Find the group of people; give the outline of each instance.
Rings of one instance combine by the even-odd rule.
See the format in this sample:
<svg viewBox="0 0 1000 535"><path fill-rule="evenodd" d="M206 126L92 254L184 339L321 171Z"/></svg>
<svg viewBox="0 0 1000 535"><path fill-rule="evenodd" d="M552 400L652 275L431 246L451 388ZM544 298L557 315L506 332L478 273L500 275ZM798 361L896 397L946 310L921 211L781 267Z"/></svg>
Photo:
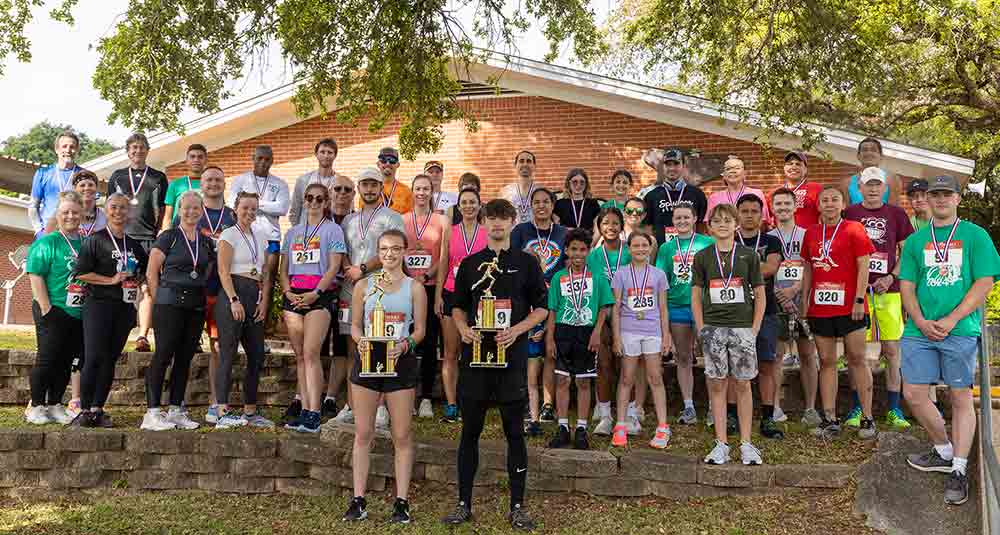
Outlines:
<svg viewBox="0 0 1000 535"><path fill-rule="evenodd" d="M296 360L297 390L284 415L285 428L316 434L324 415L355 424L353 496L344 520L363 520L370 447L376 427L389 428L394 443L397 495L391 521L409 522L408 486L413 459L412 417L434 418L432 398L440 351L444 422L462 422L458 459L459 503L443 522L455 525L472 520L472 486L478 466L478 443L489 407L498 407L507 441L511 526L529 531L535 525L523 506L527 466L526 436L542 435L542 422L555 422L549 447L589 449L589 433L610 435L612 446L625 447L642 431L647 392L652 396L657 423L648 446L664 450L672 438L662 362L674 359L683 407L675 421L689 426L699 420L693 399L695 362L702 357L710 401L706 419L717 437L704 462L723 465L732 459L727 435L737 434L742 464L762 465L761 451L751 440L753 378L760 384L760 435L772 441L784 438L780 399L784 354L796 345L806 406L801 419L819 436L832 439L846 424L867 440L877 435L865 341L879 342L886 362L887 425L909 427L900 405L902 395L935 444L930 453L908 459L915 469L950 473L944 500L958 504L967 500L966 464L975 427L971 393L981 305L1000 272L1000 257L985 230L956 216L962 186L951 176L911 180L906 189L913 217L897 205L902 184L879 167L880 143L868 138L858 148L861 172L834 186L809 181L807 155L791 151L784 157L784 185L767 194L748 185L745 163L733 156L724 163L723 187L708 196L686 172L686 157L679 149L651 150L644 160L658 172L656 182L637 193L631 172L620 168L610 176L611 199L599 201L583 168L568 171L561 196L535 181L536 155L524 149L513 157L514 179L491 201L482 202L479 176L462 174L456 193L442 190L444 164L432 160L406 185L396 177L401 158L392 146L379 150L377 164L348 177L333 170L338 144L328 137L315 144L316 169L296 179L291 193L285 180L271 174L272 148L256 146L251 171L228 179L200 144L187 148L188 175L171 181L146 164L149 142L139 133L125 142L130 166L111 175L103 210L96 206L97 176L73 164L80 140L66 132L54 142L59 162L36 173L31 216L38 233L28 259L39 345L27 421L102 428L113 425L105 409L117 360L132 330L149 309L156 344L146 377L147 407L143 430L196 429L184 405L189 369L204 330L209 335L211 404L204 419L217 427L274 426L257 408L258 375L265 356L265 326L275 288ZM494 342L506 352L504 366L471 366L473 348L485 343L481 304L485 296L497 306ZM385 352L395 374L372 377L360 361L372 349L373 323L390 324L396 340ZM842 342L856 402L843 420L836 413L838 342ZM247 357L242 408L230 407L233 362L241 345ZM949 386L954 422L950 441L932 397L936 383ZM576 384L576 423L570 424L571 385ZM336 396L347 379L346 400L338 410ZM169 367L169 405L160 399ZM335 356L324 375L321 354ZM61 405L68 384L72 389L70 406Z"/></svg>

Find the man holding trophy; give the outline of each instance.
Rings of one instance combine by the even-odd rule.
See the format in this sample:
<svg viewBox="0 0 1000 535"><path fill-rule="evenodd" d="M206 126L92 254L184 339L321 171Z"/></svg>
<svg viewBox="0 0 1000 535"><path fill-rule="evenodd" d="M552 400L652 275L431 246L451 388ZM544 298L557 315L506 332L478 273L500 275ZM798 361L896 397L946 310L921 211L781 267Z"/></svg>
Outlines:
<svg viewBox="0 0 1000 535"><path fill-rule="evenodd" d="M511 490L509 521L515 529L531 531L536 525L523 508L527 466L527 451L523 433L522 420L527 400L527 332L547 317L546 287L538 261L530 253L510 248L509 237L516 215L515 207L506 199L495 199L482 208L489 241L486 248L465 258L459 267L456 279L452 317L462 339L462 364L459 369L458 393L463 413L463 427L458 453L459 504L442 522L456 525L473 520L471 506L473 483L478 466L479 441L488 408L495 404L500 412L507 443L507 466Z"/></svg>

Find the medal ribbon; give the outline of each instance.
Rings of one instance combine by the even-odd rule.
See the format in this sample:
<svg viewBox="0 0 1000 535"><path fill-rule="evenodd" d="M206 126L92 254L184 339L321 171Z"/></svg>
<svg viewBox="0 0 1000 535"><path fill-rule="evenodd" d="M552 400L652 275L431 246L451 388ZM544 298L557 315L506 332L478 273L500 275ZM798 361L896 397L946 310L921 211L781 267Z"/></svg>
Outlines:
<svg viewBox="0 0 1000 535"><path fill-rule="evenodd" d="M433 207L428 212L428 213L424 221L423 225L419 225L417 220L416 209L412 213L412 218L415 231L416 239L418 242L422 239L422 235L424 234L432 219L433 213Z"/></svg>
<svg viewBox="0 0 1000 535"><path fill-rule="evenodd" d="M146 178L149 167L148 168L148 164L144 169L142 176L137 187L134 183L130 167L129 172L129 184L131 188L132 192L132 198L136 199L138 192L141 191L142 186Z"/></svg>
<svg viewBox="0 0 1000 535"><path fill-rule="evenodd" d="M935 253L935 260L939 263L947 262L950 249L950 245L959 224L961 220L957 217L950 231L947 239L944 243L943 248L938 245L939 242L936 239L935 229L932 223L931 236L932 240L931 240Z"/></svg>
<svg viewBox="0 0 1000 535"><path fill-rule="evenodd" d="M200 240L199 233L195 228L195 245L193 250L183 231L181 231L184 242L189 252L189 255L192 261L192 271L196 272L200 252L199 243ZM254 258L255 262L256 264L256 258Z"/></svg>
<svg viewBox="0 0 1000 535"><path fill-rule="evenodd" d="M568 269L570 281L571 302L574 309L578 314L582 309L584 290L583 285L585 284L585 280L587 276L587 267L585 263L580 280L580 289L578 295L574 283L575 279L574 278L572 269Z"/></svg>
<svg viewBox="0 0 1000 535"><path fill-rule="evenodd" d="M731 270L728 276L725 275L718 248L716 245L714 251L720 273L723 279L723 289L728 289L735 272L735 255L736 249L734 245L732 252L731 250L730 260Z"/></svg>
<svg viewBox="0 0 1000 535"><path fill-rule="evenodd" d="M827 227L826 223L822 223L821 250L821 255L822 259L831 260L830 254L834 240L843 222L842 218L837 224L828 242L826 239L826 231Z"/></svg>
<svg viewBox="0 0 1000 535"><path fill-rule="evenodd" d="M258 177L254 174L254 186L260 200L263 200L263 192L266 191L270 176L264 177ZM259 178L263 178L263 182L259 187L257 183Z"/></svg>
<svg viewBox="0 0 1000 535"><path fill-rule="evenodd" d="M572 210L574 215L575 227L579 228L581 225L583 214L583 210L586 199L582 200L580 209L578 214L575 202L572 198L570 198Z"/></svg>
<svg viewBox="0 0 1000 535"><path fill-rule="evenodd" d="M475 244L475 240L478 234L479 226L478 220L474 228L471 241L470 240L466 233L464 223L459 223L460 227L464 244L465 251L467 256L471 255Z"/></svg>
<svg viewBox="0 0 1000 535"><path fill-rule="evenodd" d="M688 246L686 252L685 250L681 255L682 264L687 265L692 254L696 234L692 233L691 237L690 237ZM680 254L683 250L680 241L679 235L675 235L675 240L677 244L677 249Z"/></svg>
<svg viewBox="0 0 1000 535"><path fill-rule="evenodd" d="M70 249L72 253L73 258L75 259L78 257L78 253L67 236L60 229L59 233L63 238Z"/></svg>
<svg viewBox="0 0 1000 535"><path fill-rule="evenodd" d="M389 208L393 197L395 192L398 185L398 181L394 179L392 187L388 195L385 194L383 188L383 206Z"/></svg>
<svg viewBox="0 0 1000 535"><path fill-rule="evenodd" d="M606 246L602 246L601 249L603 256L607 269L607 277L609 282L612 282L614 275L620 267L621 260L623 251L623 244L620 239L618 251L618 255L616 260L615 269L612 271L610 261L606 248Z"/></svg>
<svg viewBox="0 0 1000 535"><path fill-rule="evenodd" d="M128 257L127 242L123 234L123 241L122 246L123 247L119 248L115 238L110 229L106 227L105 229L112 242L116 252L118 252L122 260L123 265L127 267Z"/></svg>
<svg viewBox="0 0 1000 535"><path fill-rule="evenodd" d="M308 217L305 222L303 249L308 249L310 243L312 238L317 234L326 220L325 216L316 226L310 234L308 224Z"/></svg>
<svg viewBox="0 0 1000 535"><path fill-rule="evenodd" d="M209 229L212 236L216 236L217 232L221 226L225 211L225 206L220 210L220 214L217 223L213 225L208 212L204 204L203 205L203 212L206 220L208 224Z"/></svg>
<svg viewBox="0 0 1000 535"><path fill-rule="evenodd" d="M640 297L644 297L649 274L649 265L645 264L644 268L641 286L639 284L635 269L634 263L629 265L630 273L633 287L637 292Z"/></svg>
<svg viewBox="0 0 1000 535"><path fill-rule="evenodd" d="M95 207L94 216L93 222L91 223L89 228L85 228L85 229L81 234L86 237L91 235L93 232L95 227L98 220L98 213L100 209Z"/></svg>
<svg viewBox="0 0 1000 535"><path fill-rule="evenodd" d="M754 248L754 252L756 253L759 247L760 242L762 233L761 233L759 228ZM737 233L737 235L740 239L741 245L746 245L741 232Z"/></svg>
<svg viewBox="0 0 1000 535"><path fill-rule="evenodd" d="M247 227L250 234L250 238L249 240L241 227L242 226L238 223L235 225L244 241L246 242L251 253L252 261L256 269L258 254L259 252L255 238L253 234L252 227Z"/></svg>
<svg viewBox="0 0 1000 535"><path fill-rule="evenodd" d="M550 224L549 231L544 242L543 243L542 238L537 226L535 226L539 249L539 253L547 259L550 255L549 256L548 246L550 242L551 236L554 229L555 224Z"/></svg>
<svg viewBox="0 0 1000 535"><path fill-rule="evenodd" d="M669 202L671 207L683 200L683 195L687 185L687 183L682 180L678 180L683 183L676 201L675 201L672 196L671 192L674 186L664 188L667 194Z"/></svg>
<svg viewBox="0 0 1000 535"><path fill-rule="evenodd" d="M728 185L725 191L728 199L729 199L729 203L735 206L739 199L742 198L746 188L746 183L747 182L743 181L741 188L737 196L735 201L734 201L728 188Z"/></svg>
<svg viewBox="0 0 1000 535"><path fill-rule="evenodd" d="M367 223L365 223L364 218L364 210L363 207L359 215L359 219L360 233L362 240L365 240L368 233L377 213L381 210L383 206L379 206L373 210L369 219Z"/></svg>
<svg viewBox="0 0 1000 535"><path fill-rule="evenodd" d="M791 234L788 240L786 241L783 233L779 227L775 227L775 229L781 242L785 257L786 260L792 258L792 245L794 241L796 228L794 225Z"/></svg>
<svg viewBox="0 0 1000 535"><path fill-rule="evenodd" d="M60 191L64 191L68 189L73 175L78 168L78 166L74 164L73 168L66 170L70 172L64 179L61 173L58 162L53 164L54 173L54 177L60 186Z"/></svg>

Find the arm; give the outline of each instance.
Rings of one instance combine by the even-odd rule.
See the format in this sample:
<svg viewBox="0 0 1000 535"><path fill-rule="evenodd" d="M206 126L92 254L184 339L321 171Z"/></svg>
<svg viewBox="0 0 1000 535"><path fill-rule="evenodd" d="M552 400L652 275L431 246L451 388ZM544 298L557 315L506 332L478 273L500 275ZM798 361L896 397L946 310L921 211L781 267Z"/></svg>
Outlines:
<svg viewBox="0 0 1000 535"><path fill-rule="evenodd" d="M468 320L465 310L457 306L452 309L452 317L455 325L461 336L462 342L470 344L481 339L480 335L469 327Z"/></svg>
<svg viewBox="0 0 1000 535"><path fill-rule="evenodd" d="M804 266L801 284L802 292L800 298L800 314L804 316L808 315L809 305L809 300L811 299L812 269L812 263L808 261L804 261L803 266Z"/></svg>
<svg viewBox="0 0 1000 535"><path fill-rule="evenodd" d="M442 236L439 257L439 263L443 263L445 269L438 269L435 278L436 283L434 299L435 307L435 311L438 316L443 316L444 312L443 307L443 287L447 279L448 269L450 266L449 236Z"/></svg>
<svg viewBox="0 0 1000 535"><path fill-rule="evenodd" d="M915 293L915 285L912 281L906 280L900 280L900 287L901 298L904 309L913 321L915 325L925 337L932 341L942 341L948 334L940 330L936 322L929 321L924 317Z"/></svg>
<svg viewBox="0 0 1000 535"><path fill-rule="evenodd" d="M44 190L42 182L43 173L43 169L39 169L35 173L32 181L31 198L28 208L28 216L33 229L36 235L44 227L44 223L41 218L40 211Z"/></svg>
<svg viewBox="0 0 1000 535"><path fill-rule="evenodd" d="M547 358L554 359L556 355L556 346L554 336L555 319L556 313L552 311L548 313L544 338L545 336L545 347Z"/></svg>
<svg viewBox="0 0 1000 535"><path fill-rule="evenodd" d="M966 293L959 305L946 316L934 322L946 336L951 332L957 322L970 314L980 307L984 305L986 298L993 288L994 282L994 276L986 276L977 279Z"/></svg>
<svg viewBox="0 0 1000 535"><path fill-rule="evenodd" d="M279 258L278 279L282 289L282 294L297 307L300 305L304 295L295 294L291 292L290 281L288 273L289 264L287 254L282 254Z"/></svg>
<svg viewBox="0 0 1000 535"><path fill-rule="evenodd" d="M664 355L671 350L673 343L670 329L669 312L667 302L668 297L666 288L659 293L658 302L661 332L661 350Z"/></svg>
<svg viewBox="0 0 1000 535"><path fill-rule="evenodd" d="M146 273L146 277L150 295L154 304L157 291L159 284L159 277L161 269L165 261L165 254L158 248L153 248L150 252Z"/></svg>
<svg viewBox="0 0 1000 535"><path fill-rule="evenodd" d="M505 347L511 346L520 336L529 331L536 325L546 320L549 312L546 308L536 308L521 321L514 325L509 329L498 334L496 338L497 342Z"/></svg>
<svg viewBox="0 0 1000 535"><path fill-rule="evenodd" d="M603 306L599 310L594 329L592 332L588 345L588 350L595 352L599 351L601 343L601 337L607 317L609 306Z"/></svg>
<svg viewBox="0 0 1000 535"><path fill-rule="evenodd" d="M691 290L691 303L692 317L694 325L694 333L697 339L701 330L704 326L702 303L702 287L692 285Z"/></svg>
<svg viewBox="0 0 1000 535"><path fill-rule="evenodd" d="M769 278L774 277L778 270L781 259L781 253L771 253L766 256L765 262L761 263L761 273L764 278Z"/></svg>
<svg viewBox="0 0 1000 535"><path fill-rule="evenodd" d="M41 276L30 272L29 278L33 299L38 303L42 317L48 314L52 307L48 294L45 279Z"/></svg>
<svg viewBox="0 0 1000 535"><path fill-rule="evenodd" d="M260 198L259 207L259 211L270 216L282 216L286 215L289 209L290 201L290 196L287 185L280 178L272 177L279 185L276 197L274 201L266 201Z"/></svg>
<svg viewBox="0 0 1000 535"><path fill-rule="evenodd" d="M858 270L855 298L859 297L863 298L867 289L869 274L869 263L870 255L865 255L857 258L856 262ZM858 303L855 301L852 305L851 317L856 321L864 318L865 308L864 303Z"/></svg>
<svg viewBox="0 0 1000 535"><path fill-rule="evenodd" d="M365 294L367 290L367 285L360 284L360 282L354 286L352 294L351 313L351 336L355 343L359 344L364 335L364 304Z"/></svg>
<svg viewBox="0 0 1000 535"><path fill-rule="evenodd" d="M270 272L269 263L269 259L270 253L266 253L264 257L263 271L262 275L263 279L262 292L262 297L270 296L274 282L275 274ZM262 322L266 317L270 304L269 299L261 299L257 305L254 318L257 323ZM281 263L279 254L279 264Z"/></svg>
<svg viewBox="0 0 1000 535"><path fill-rule="evenodd" d="M620 304L622 292L620 289L613 289L614 299L614 303L612 306L612 314L611 318L612 328L612 352L617 355L621 355L623 353L623 349L621 339L621 322L620 318L621 308Z"/></svg>
<svg viewBox="0 0 1000 535"><path fill-rule="evenodd" d="M303 180L306 175L296 180L290 203L288 214L289 221L291 226L299 225L301 213L303 204L304 188L305 180ZM328 193L332 196L332 191Z"/></svg>
<svg viewBox="0 0 1000 535"><path fill-rule="evenodd" d="M762 286L755 286L753 290L755 299L754 306L754 312L752 329L755 336L759 333L766 306L766 299L765 286L761 285Z"/></svg>
<svg viewBox="0 0 1000 535"><path fill-rule="evenodd" d="M401 355L411 351L423 340L425 336L427 316L427 295L423 285L419 284L411 284L411 297L413 308L413 332L400 344L396 344L393 349L388 353L389 358L396 358Z"/></svg>
<svg viewBox="0 0 1000 535"><path fill-rule="evenodd" d="M162 217L162 221L160 225L161 231L169 230L173 217L174 208L172 204L169 204L165 206L163 211L161 215Z"/></svg>

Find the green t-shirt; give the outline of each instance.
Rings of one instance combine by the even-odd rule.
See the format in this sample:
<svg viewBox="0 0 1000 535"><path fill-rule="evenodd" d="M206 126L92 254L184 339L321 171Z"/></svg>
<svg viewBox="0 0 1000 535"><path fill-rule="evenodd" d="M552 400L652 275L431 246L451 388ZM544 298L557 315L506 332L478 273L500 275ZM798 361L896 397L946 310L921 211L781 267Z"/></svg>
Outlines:
<svg viewBox="0 0 1000 535"><path fill-rule="evenodd" d="M726 274L733 273L728 286L723 285L725 281L720 271L716 254L716 245L709 246L696 253L692 267L692 286L702 287L702 299L703 321L705 325L735 328L752 327L754 308L754 288L765 284L761 273L759 257L753 248L736 244L734 265L730 266L731 253L720 254Z"/></svg>
<svg viewBox="0 0 1000 535"><path fill-rule="evenodd" d="M624 210L624 204L614 199L609 200L604 202L599 207L603 209L606 208L616 208L620 211Z"/></svg>
<svg viewBox="0 0 1000 535"><path fill-rule="evenodd" d="M913 215L909 218L912 228L913 226L914 231L920 230L925 227L929 225L929 219L925 220L920 219Z"/></svg>
<svg viewBox="0 0 1000 535"><path fill-rule="evenodd" d="M548 298L548 310L556 312L556 323L575 326L591 326L595 325L600 308L613 305L614 301L609 282L599 274L596 276L587 268L586 277L582 279L582 300L580 291L581 281L578 273L572 286L577 290L576 298L581 300L581 308L578 312L573 305L573 295L568 268L564 268L555 274L550 284Z"/></svg>
<svg viewBox="0 0 1000 535"><path fill-rule="evenodd" d="M200 190L200 179L190 179L187 175L170 181L165 196L165 205L172 206L174 216L179 215L179 204L181 196L187 191L191 189Z"/></svg>
<svg viewBox="0 0 1000 535"><path fill-rule="evenodd" d="M609 286L618 268L628 265L631 261L631 256L625 240L621 240L621 258L619 261L619 249L608 251L604 245L594 248L588 255L586 262L590 272L604 274ZM611 271L609 274L608 265ZM606 252L607 258L604 257Z"/></svg>
<svg viewBox="0 0 1000 535"><path fill-rule="evenodd" d="M990 276L995 282L1000 276L1000 256L988 233L976 224L962 220L957 227L949 249L948 259L938 264L930 235L931 225L917 231L904 242L900 262L900 280L913 282L916 287L916 297L924 317L929 320L936 320L944 317L957 307L977 279ZM957 322L951 334L957 336L981 336L980 314L977 310ZM951 226L933 228L939 247L943 247L951 230ZM903 336L919 337L923 335L911 318L906 321Z"/></svg>
<svg viewBox="0 0 1000 535"><path fill-rule="evenodd" d="M69 279L75 264L74 248L78 253L82 247L82 241L79 237L70 240L72 250L60 232L52 232L38 239L31 247L27 258L26 271L44 278L50 303L60 308L72 317L80 319L83 305L83 284L78 281ZM70 282L74 283L74 296L68 296L67 287Z"/></svg>
<svg viewBox="0 0 1000 535"><path fill-rule="evenodd" d="M691 287L691 264L697 252L713 244L714 240L712 237L695 233L692 238L684 239L676 238L667 241L660 246L657 255L655 265L667 274L669 286L668 295L668 306L682 308L690 307ZM687 253L689 247L692 247L686 267L682 262L681 255Z"/></svg>

